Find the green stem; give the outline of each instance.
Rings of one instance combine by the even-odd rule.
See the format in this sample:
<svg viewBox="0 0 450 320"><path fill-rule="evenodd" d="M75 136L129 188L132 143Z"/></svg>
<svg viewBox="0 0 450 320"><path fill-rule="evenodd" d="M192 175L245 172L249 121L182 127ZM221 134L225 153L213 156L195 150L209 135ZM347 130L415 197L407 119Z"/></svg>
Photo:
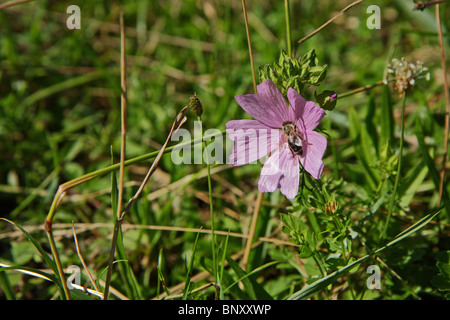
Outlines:
<svg viewBox="0 0 450 320"><path fill-rule="evenodd" d="M365 86L355 89L339 94L338 95L337 99L340 99L348 97L358 93L363 92L382 85L387 85L387 83L396 80L394 79L386 79L388 80L383 80L379 81L374 84L369 85Z"/></svg>
<svg viewBox="0 0 450 320"><path fill-rule="evenodd" d="M290 19L290 15L289 0L285 0L285 10L286 28L286 36L288 55L291 56L292 56L292 45L291 34Z"/></svg>
<svg viewBox="0 0 450 320"><path fill-rule="evenodd" d="M403 93L402 99L401 128L400 148L399 153L396 176L395 180L393 193L391 199L388 211L388 215L381 234L380 239L380 246L386 233L390 218L391 218L393 208L394 204L400 176L401 172L402 157L404 141L405 121L405 109L406 93Z"/></svg>
<svg viewBox="0 0 450 320"><path fill-rule="evenodd" d="M113 263L116 250L117 243L117 239L120 229L122 221L122 219L117 219L115 222L114 232L113 234L112 241L109 258L108 263L108 268L106 277L105 281L104 294L104 300L108 300L110 281L111 283L112 269Z"/></svg>
<svg viewBox="0 0 450 320"><path fill-rule="evenodd" d="M216 239L215 234L215 229L214 214L213 210L212 191L211 176L210 169L210 165L208 162L207 166L208 172L208 187L210 206L211 231L212 241L212 250L213 266L214 268L213 273L216 284L218 282L217 271L218 267L216 264L216 252L215 243Z"/></svg>
<svg viewBox="0 0 450 320"><path fill-rule="evenodd" d="M256 77L254 63L252 49L249 27L247 15L247 11L246 7L245 0L242 0L242 4L244 16L246 31L248 44L250 61L251 65L254 90L255 93L257 93Z"/></svg>
<svg viewBox="0 0 450 320"><path fill-rule="evenodd" d="M47 234L51 250L52 251L54 260L57 267L61 283L64 291L65 297L67 300L71 300L69 289L68 289L63 269L58 255L55 241L52 233L51 230L47 230Z"/></svg>
<svg viewBox="0 0 450 320"><path fill-rule="evenodd" d="M210 169L211 167L210 162L208 157L206 157L207 171L208 188L210 209L211 232L212 242L211 241L212 250L213 270L214 282L218 283L218 267L216 264L216 247L215 243L216 239L215 234L215 228L214 215L213 206L212 191L211 174ZM204 149L205 150L207 146L205 141L203 141ZM198 116L198 120L201 121L201 116ZM202 138L203 136L203 127L202 129Z"/></svg>
<svg viewBox="0 0 450 320"><path fill-rule="evenodd" d="M320 262L317 258L317 252L315 251L312 256L313 259L318 267L319 271L320 272L322 277L325 277L325 273Z"/></svg>
<svg viewBox="0 0 450 320"><path fill-rule="evenodd" d="M345 245L345 240L348 238L344 238L342 241L341 239L342 253L345 265L348 265L347 253ZM353 300L356 300L356 297L354 292L353 287L350 280L350 274L347 274L347 280L349 289Z"/></svg>

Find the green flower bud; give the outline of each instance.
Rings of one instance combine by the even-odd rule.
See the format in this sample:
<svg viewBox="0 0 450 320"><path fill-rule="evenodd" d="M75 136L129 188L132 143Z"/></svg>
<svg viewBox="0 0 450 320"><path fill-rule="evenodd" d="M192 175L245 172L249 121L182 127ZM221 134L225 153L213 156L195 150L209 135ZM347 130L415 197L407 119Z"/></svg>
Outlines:
<svg viewBox="0 0 450 320"><path fill-rule="evenodd" d="M199 98L198 98L196 94L194 94L194 95L190 97L189 104L189 106L194 114L199 117L201 116L203 112L203 108Z"/></svg>

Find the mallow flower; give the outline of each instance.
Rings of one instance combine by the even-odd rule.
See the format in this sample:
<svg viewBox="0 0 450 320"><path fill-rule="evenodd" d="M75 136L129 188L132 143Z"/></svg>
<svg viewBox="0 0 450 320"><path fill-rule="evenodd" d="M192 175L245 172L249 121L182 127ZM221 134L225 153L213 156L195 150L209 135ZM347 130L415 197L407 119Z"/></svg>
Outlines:
<svg viewBox="0 0 450 320"><path fill-rule="evenodd" d="M328 142L325 137L314 130L319 124L325 114L324 110L311 101L307 101L292 88L288 88L287 95L289 105L282 94L273 82L269 79L257 86L257 94L239 95L235 97L236 102L255 120L232 120L226 123L227 133L235 145L228 161L235 166L250 163L262 158L270 153L263 166L258 184L259 192L273 192L278 188L288 199L292 199L297 195L299 187L300 171L299 163L315 179L320 179L323 169L323 163L322 158Z"/></svg>

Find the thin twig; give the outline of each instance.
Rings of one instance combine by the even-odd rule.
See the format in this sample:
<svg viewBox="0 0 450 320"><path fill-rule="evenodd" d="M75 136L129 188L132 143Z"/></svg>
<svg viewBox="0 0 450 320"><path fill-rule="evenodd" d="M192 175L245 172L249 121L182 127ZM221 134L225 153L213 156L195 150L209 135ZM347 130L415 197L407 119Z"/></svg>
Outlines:
<svg viewBox="0 0 450 320"><path fill-rule="evenodd" d="M388 79L386 80L381 80L373 84L372 84L355 89L351 90L352 91L345 92L341 94L338 94L337 99L341 99L361 92L367 91L374 88L379 86L386 85L391 81L393 81L396 79Z"/></svg>
<svg viewBox="0 0 450 320"><path fill-rule="evenodd" d="M120 216L121 220L125 214L129 211L134 203L140 195L149 179L156 169L163 154L174 132L178 130L186 120L185 114L187 106L179 112L175 120L167 138L164 144L160 150L142 183L137 191L133 197L129 201L126 207Z"/></svg>
<svg viewBox="0 0 450 320"><path fill-rule="evenodd" d="M286 34L286 38L288 54L290 57L292 54L292 44L291 35L290 16L290 11L289 0L285 0L285 12Z"/></svg>
<svg viewBox="0 0 450 320"><path fill-rule="evenodd" d="M0 6L0 10L2 10L9 7L23 3L33 1L31 0L16 0L18 1L13 1L5 3L1 5Z"/></svg>
<svg viewBox="0 0 450 320"><path fill-rule="evenodd" d="M446 69L445 55L441 23L440 18L440 6L438 3L435 7L436 19L437 27L438 31L440 48L441 58L441 65L443 70L444 84L444 89L446 101L445 124L445 129L444 148L443 155L442 166L440 174L439 195L438 202L438 207L440 206L442 199L443 190L444 186L445 174L447 158L448 147L449 129L450 104L449 87L447 74Z"/></svg>
<svg viewBox="0 0 450 320"><path fill-rule="evenodd" d="M294 52L294 57L300 44L312 37L323 29L348 10L365 0L357 0L349 5L343 9L335 16L329 20L310 34L306 36L298 41Z"/></svg>
<svg viewBox="0 0 450 320"><path fill-rule="evenodd" d="M250 228L245 250L243 259L242 260L242 266L245 271L247 266L250 253L252 246L252 244L255 233L259 213L263 199L263 195L259 190L252 217L252 222ZM249 49L249 53L252 71L254 92L256 95L257 91L257 88L255 72L253 58L251 42L250 34L248 25L247 16L247 11L245 3L245 0L242 0L242 3L245 21L246 30Z"/></svg>
<svg viewBox="0 0 450 320"><path fill-rule="evenodd" d="M75 245L78 256L92 283L96 291L100 291L90 272L89 271L84 259L82 256L79 246L78 240L75 229L74 223L72 221L72 228L74 237Z"/></svg>
<svg viewBox="0 0 450 320"><path fill-rule="evenodd" d="M262 192L258 192L258 193L253 213L252 218L252 220L249 232L243 259L242 260L242 267L245 271L246 270L249 258L250 253L252 246L252 242L254 238L256 229L257 222L259 214L259 213L263 199L263 194Z"/></svg>
<svg viewBox="0 0 450 320"><path fill-rule="evenodd" d="M126 65L125 34L123 12L120 13L120 27L121 49L120 69L121 71L121 148L119 172L118 201L117 205L116 220L112 241L106 279L105 281L104 300L108 300L109 288L112 272L112 268L116 247L117 239L122 221L121 216L122 208L124 175L125 161L126 139L126 95L127 91L126 82Z"/></svg>
<svg viewBox="0 0 450 320"><path fill-rule="evenodd" d="M206 234L211 234L213 230L201 228L196 228L178 227L163 225L142 225L126 223L122 225L122 230L125 232L129 230L153 230L173 232L186 232ZM105 228L109 229L115 225L111 223L74 223L73 225L79 234L85 232L101 228ZM257 241L276 244L274 245L282 245L296 247L300 246L290 241L268 237L258 237ZM72 225L64 223L58 223L54 225L55 233L59 236L67 237L73 234L73 231L65 230ZM250 235L236 232L231 232L228 230L214 230L214 233L217 235L248 239ZM14 231L0 235L0 239L4 239L10 237L18 237L24 234L20 231ZM30 233L42 230L42 225L37 225L33 226L27 226L26 229ZM448 227L450 225L444 225L444 227Z"/></svg>
<svg viewBox="0 0 450 320"><path fill-rule="evenodd" d="M123 16L123 11L120 16L120 24L121 30L120 34L121 38L121 61L120 65L121 71L121 152L120 156L119 179L118 199L117 208L117 218L119 219L122 208L123 190L125 161L126 153L125 155L126 145L126 134L127 128L126 124L127 106L127 96L126 73L126 55L125 38L125 34Z"/></svg>
<svg viewBox="0 0 450 320"><path fill-rule="evenodd" d="M245 0L242 0L242 3L244 16L246 31L248 43L250 60L252 72L253 82L254 90L255 94L257 90L256 85L256 77L254 65L252 49L250 33L249 28L248 20L247 15L247 11L246 7Z"/></svg>
<svg viewBox="0 0 450 320"><path fill-rule="evenodd" d="M174 132L177 131L186 120L184 114L187 108L188 107L184 107L179 113L176 118L174 122L171 130L167 138L165 143L159 152L147 174L136 193L129 201L126 207L121 213L116 221L113 235L112 244L110 255L110 259L108 265L111 266L113 257L114 257L116 243L121 224L125 215L131 208L134 203L138 198L145 186L149 179L156 169L161 158ZM109 266L106 280L110 280L111 273L111 269ZM107 299L108 295L107 294L107 285L105 289L104 299ZM108 281L105 281L105 284L108 285Z"/></svg>
<svg viewBox="0 0 450 320"><path fill-rule="evenodd" d="M416 3L414 9L417 10L423 11L424 10L429 6L434 5L438 5L447 1L448 0L436 0L434 1L424 2L420 2Z"/></svg>

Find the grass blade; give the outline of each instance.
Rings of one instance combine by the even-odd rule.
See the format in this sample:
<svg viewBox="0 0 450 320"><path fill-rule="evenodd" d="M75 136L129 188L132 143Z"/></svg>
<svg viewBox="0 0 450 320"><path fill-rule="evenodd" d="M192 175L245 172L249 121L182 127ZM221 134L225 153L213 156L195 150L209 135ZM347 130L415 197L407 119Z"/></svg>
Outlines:
<svg viewBox="0 0 450 320"><path fill-rule="evenodd" d="M230 266L240 279L236 282L242 282L246 290L246 293L249 295L250 299L256 300L261 299L265 300L269 300L274 299L264 289L261 285L249 277L254 272L246 273L233 259L228 254L226 259ZM225 289L227 290L234 285L234 284Z"/></svg>
<svg viewBox="0 0 450 320"><path fill-rule="evenodd" d="M56 275L58 272L56 265L50 256L45 251L34 237L24 229L24 228L17 224L5 218L0 218L0 220L3 220L13 225L17 228L21 230L22 233L26 236L28 240L30 240L35 247L38 251L44 260L53 271Z"/></svg>
<svg viewBox="0 0 450 320"><path fill-rule="evenodd" d="M183 294L183 300L187 300L188 292L189 294L190 284L190 276L192 272L194 264L195 254L197 244L199 235L199 233L198 232L194 243L194 245L193 250L190 261L189 265L186 271L185 286L185 288Z"/></svg>
<svg viewBox="0 0 450 320"><path fill-rule="evenodd" d="M291 295L287 300L293 300L306 299L325 288L336 280L340 277L344 275L359 264L388 248L394 245L400 241L408 237L422 228L426 225L441 212L442 208L441 207L423 218L399 234L390 242L384 246L369 254L357 260L352 263L347 265L341 269L334 272L325 277L324 277L309 285L305 285L301 290Z"/></svg>
<svg viewBox="0 0 450 320"><path fill-rule="evenodd" d="M380 147L388 143L392 145L394 138L394 123L393 110L391 98L388 85L382 87L382 98L380 120Z"/></svg>
<svg viewBox="0 0 450 320"><path fill-rule="evenodd" d="M42 247L36 239L22 227L19 225L5 218L0 218L0 220L3 220L13 225L21 231L27 238L27 239L31 241L49 267L51 268L55 275L53 279L56 284L57 284L61 297L65 297L64 288L60 278L57 275L59 274L58 269L55 262L53 260Z"/></svg>
<svg viewBox="0 0 450 320"><path fill-rule="evenodd" d="M120 264L119 268L121 271L121 275L127 287L130 294L136 299L143 299L142 293L140 292L138 284L135 276L128 262L128 261L123 241L123 234L121 225L120 224L117 239L116 248L119 260L122 260L126 262L125 264ZM111 202L112 212L117 212L118 200L118 192L117 179L114 170L111 174ZM117 219L117 215L113 215L114 217L114 225Z"/></svg>

